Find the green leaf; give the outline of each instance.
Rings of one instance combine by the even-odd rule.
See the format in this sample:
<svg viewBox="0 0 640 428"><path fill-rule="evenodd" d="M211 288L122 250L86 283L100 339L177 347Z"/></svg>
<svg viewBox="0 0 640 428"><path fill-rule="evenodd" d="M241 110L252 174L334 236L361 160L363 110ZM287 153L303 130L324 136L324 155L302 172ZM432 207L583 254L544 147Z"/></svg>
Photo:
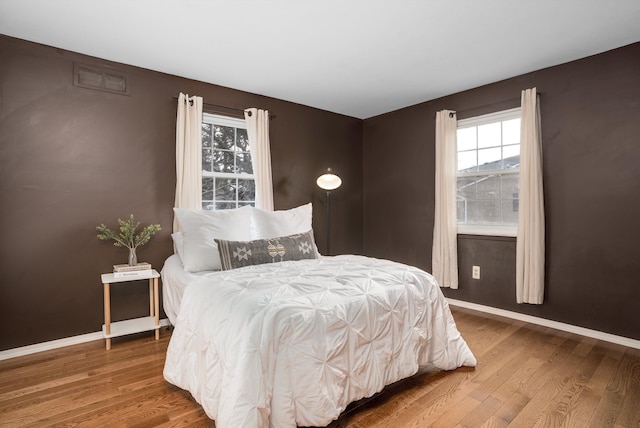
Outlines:
<svg viewBox="0 0 640 428"><path fill-rule="evenodd" d="M130 249L134 249L147 243L154 234L161 230L161 226L158 224L145 226L140 233L136 234L136 231L140 223L135 221L134 215L132 213L127 220L118 219L119 232L116 232L110 229L103 223L96 227L96 230L100 233L96 236L101 240L112 240L114 241L113 245L117 247L126 247Z"/></svg>

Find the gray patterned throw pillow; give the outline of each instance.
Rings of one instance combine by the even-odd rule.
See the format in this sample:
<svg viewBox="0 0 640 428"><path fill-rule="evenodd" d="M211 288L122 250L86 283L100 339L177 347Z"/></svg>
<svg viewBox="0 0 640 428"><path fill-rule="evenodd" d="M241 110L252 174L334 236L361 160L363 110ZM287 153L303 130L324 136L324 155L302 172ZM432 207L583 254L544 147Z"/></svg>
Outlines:
<svg viewBox="0 0 640 428"><path fill-rule="evenodd" d="M314 243L313 231L311 230L305 233L297 234L281 237L248 241L231 241L215 239L217 244L223 271L246 266L284 261L308 259L314 259L318 257Z"/></svg>

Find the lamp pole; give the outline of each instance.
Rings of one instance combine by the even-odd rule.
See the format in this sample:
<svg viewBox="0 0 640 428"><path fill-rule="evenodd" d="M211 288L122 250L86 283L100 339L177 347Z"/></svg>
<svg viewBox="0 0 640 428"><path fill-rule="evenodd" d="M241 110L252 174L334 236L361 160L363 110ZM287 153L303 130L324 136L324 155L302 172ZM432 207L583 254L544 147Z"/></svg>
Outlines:
<svg viewBox="0 0 640 428"><path fill-rule="evenodd" d="M327 171L316 180L317 185L322 189L326 191L326 229L327 255L331 254L330 246L331 232L331 220L330 195L331 191L337 189L342 183L341 178L332 172L331 168L328 168Z"/></svg>
<svg viewBox="0 0 640 428"><path fill-rule="evenodd" d="M327 234L326 238L327 246L327 255L331 255L330 249L331 227L331 221L330 214L331 216L330 202L331 200L330 195L331 191L327 190L326 195L326 214L327 228L326 226Z"/></svg>

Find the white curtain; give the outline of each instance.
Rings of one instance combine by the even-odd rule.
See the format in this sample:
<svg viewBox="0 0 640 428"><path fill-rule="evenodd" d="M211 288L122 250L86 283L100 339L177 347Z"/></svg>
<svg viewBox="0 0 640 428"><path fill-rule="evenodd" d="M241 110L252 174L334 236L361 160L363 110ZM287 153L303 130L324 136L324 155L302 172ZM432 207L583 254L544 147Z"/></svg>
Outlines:
<svg viewBox="0 0 640 428"><path fill-rule="evenodd" d="M271 165L269 131L269 115L268 111L254 108L244 110L244 114L246 122L251 154L253 169L256 180L256 207L266 210L272 211L274 209Z"/></svg>
<svg viewBox="0 0 640 428"><path fill-rule="evenodd" d="M457 241L456 194L456 144L457 122L455 112L444 110L436 113L435 168L435 212L432 257L432 274L441 287L458 288Z"/></svg>
<svg viewBox="0 0 640 428"><path fill-rule="evenodd" d="M203 102L202 97L190 96L180 93L178 100L176 127L176 180L175 207L182 208L192 208L201 209L202 199L201 195L202 189L201 134L202 112ZM174 216L174 223L173 228L174 232L179 231L179 226Z"/></svg>
<svg viewBox="0 0 640 428"><path fill-rule="evenodd" d="M543 194L541 128L539 103L535 88L522 91L521 104L521 135L519 208L516 261L516 291L517 303L543 304L544 296L545 242L545 223Z"/></svg>

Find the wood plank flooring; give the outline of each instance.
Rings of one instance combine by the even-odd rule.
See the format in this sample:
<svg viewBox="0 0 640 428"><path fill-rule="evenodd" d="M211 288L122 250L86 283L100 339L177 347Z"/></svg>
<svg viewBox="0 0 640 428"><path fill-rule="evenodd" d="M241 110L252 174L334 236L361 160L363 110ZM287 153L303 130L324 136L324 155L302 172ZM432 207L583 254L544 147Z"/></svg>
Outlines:
<svg viewBox="0 0 640 428"><path fill-rule="evenodd" d="M421 372L413 377L390 386L373 398L353 405L336 421L331 424L330 428L433 427L614 427L640 427L640 351L546 328L452 307L459 330L479 360L476 368L462 368L448 372ZM165 354L171 333L163 329L159 342L149 333L114 339L111 351L105 351L103 340L16 358L0 362L0 427L215 427L189 394L165 382L162 375Z"/></svg>

